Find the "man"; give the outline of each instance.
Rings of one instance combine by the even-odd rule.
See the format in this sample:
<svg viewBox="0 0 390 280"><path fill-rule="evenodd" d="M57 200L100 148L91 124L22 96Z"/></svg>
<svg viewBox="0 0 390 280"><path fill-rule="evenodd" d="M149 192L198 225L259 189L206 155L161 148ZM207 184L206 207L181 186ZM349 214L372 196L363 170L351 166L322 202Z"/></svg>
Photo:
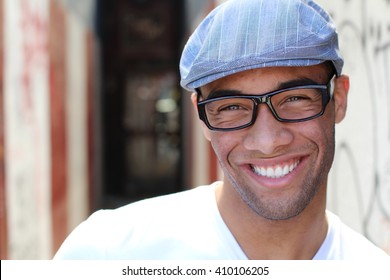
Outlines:
<svg viewBox="0 0 390 280"><path fill-rule="evenodd" d="M326 210L327 177L332 164L335 146L335 124L343 120L346 111L349 80L342 72L343 60L339 53L337 33L328 14L313 1L297 0L229 0L212 11L198 27L185 46L180 65L182 87L194 92L192 99L202 121L205 136L211 143L224 173L223 181L180 193L142 201L114 210L99 211L78 227L63 244L55 258L60 259L277 259L359 259L388 258L386 254L362 236L348 228L333 214Z"/></svg>

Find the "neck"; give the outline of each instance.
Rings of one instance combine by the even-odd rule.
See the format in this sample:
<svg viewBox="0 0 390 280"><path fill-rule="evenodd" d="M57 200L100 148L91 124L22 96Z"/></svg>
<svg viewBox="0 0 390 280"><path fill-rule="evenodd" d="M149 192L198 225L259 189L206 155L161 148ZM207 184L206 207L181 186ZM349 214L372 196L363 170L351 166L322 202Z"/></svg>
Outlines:
<svg viewBox="0 0 390 280"><path fill-rule="evenodd" d="M221 186L216 191L217 202L220 213L226 224L246 255L250 259L312 259L320 247L326 236L328 226L325 213L326 197L326 187L321 188L315 197L300 215L290 219L275 221L266 219L258 215L249 208L241 199L235 191Z"/></svg>

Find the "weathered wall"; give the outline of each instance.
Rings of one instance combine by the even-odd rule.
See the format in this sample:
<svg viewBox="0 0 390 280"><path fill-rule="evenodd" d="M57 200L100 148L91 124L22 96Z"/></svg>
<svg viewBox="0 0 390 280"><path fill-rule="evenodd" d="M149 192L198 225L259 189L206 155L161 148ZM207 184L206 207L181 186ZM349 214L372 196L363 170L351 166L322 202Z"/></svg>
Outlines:
<svg viewBox="0 0 390 280"><path fill-rule="evenodd" d="M48 25L48 0L30 2L24 1L4 1L4 103L5 167L5 182L8 229L8 258L39 258L39 255L46 256L50 254L51 235L49 234L51 225L50 210L50 148L49 127L48 62L47 33Z"/></svg>
<svg viewBox="0 0 390 280"><path fill-rule="evenodd" d="M94 37L91 31L91 16L94 12L93 1L82 1L84 5L75 5L81 1L49 0L3 0L3 21L4 33L3 58L3 92L4 106L0 111L4 118L4 190L5 196L0 202L5 205L6 221L1 223L2 231L6 233L6 237L2 239L2 258L13 259L50 259L69 232L88 215L90 206L92 127L91 116L92 112L93 56ZM82 13L85 9L88 15Z"/></svg>

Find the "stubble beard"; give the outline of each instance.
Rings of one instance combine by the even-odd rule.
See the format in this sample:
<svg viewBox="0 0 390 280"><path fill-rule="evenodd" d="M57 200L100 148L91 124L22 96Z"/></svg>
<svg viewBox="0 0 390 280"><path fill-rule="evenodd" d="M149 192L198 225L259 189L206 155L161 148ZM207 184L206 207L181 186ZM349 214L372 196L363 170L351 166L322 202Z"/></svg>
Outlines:
<svg viewBox="0 0 390 280"><path fill-rule="evenodd" d="M275 221L280 220L287 220L297 216L303 212L317 194L321 187L326 187L327 177L333 161L334 153L334 141L325 154L321 163L316 172L310 170L301 185L298 191L292 197L277 199L256 194L245 181L245 180L239 177L234 178L229 172L224 172L230 182L241 198L251 210L260 216L266 219Z"/></svg>
<svg viewBox="0 0 390 280"><path fill-rule="evenodd" d="M233 186L240 196L243 201L248 205L250 209L258 215L268 220L287 220L297 216L302 213L316 195L321 186L320 178L321 176L315 177L317 178L311 177L305 179L299 192L288 198L277 199L265 197L264 195L260 196L256 194L252 189L243 182L237 182L230 179Z"/></svg>

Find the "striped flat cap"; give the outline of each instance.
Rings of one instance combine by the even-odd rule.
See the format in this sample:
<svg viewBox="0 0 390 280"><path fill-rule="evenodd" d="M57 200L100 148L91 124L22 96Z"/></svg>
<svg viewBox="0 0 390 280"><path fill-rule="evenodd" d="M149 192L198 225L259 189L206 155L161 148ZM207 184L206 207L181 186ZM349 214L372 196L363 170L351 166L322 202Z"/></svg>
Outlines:
<svg viewBox="0 0 390 280"><path fill-rule="evenodd" d="M327 61L332 61L337 75L341 74L344 62L339 50L337 33L334 22L326 11L313 1L305 0L228 0L214 9L199 25L189 39L184 48L180 62L181 86L190 91L223 77L242 71L258 68L281 66L306 66L315 65Z"/></svg>

